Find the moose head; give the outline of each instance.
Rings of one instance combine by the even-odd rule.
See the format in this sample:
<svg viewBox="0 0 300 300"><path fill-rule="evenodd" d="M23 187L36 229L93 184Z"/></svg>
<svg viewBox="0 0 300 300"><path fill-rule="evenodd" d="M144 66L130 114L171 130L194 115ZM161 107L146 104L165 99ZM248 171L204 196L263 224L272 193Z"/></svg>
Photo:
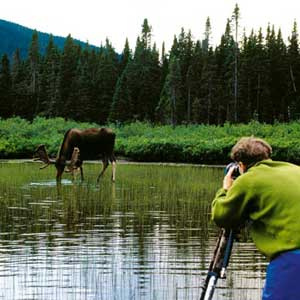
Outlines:
<svg viewBox="0 0 300 300"><path fill-rule="evenodd" d="M57 179L60 179L61 175L66 167L65 173L66 172L70 172L74 178L75 171L79 169L81 170L82 162L79 158L80 156L80 151L78 147L74 147L73 153L70 161L65 161L64 163L61 161L57 159L53 159L49 158L45 145L41 144L42 145L39 145L34 153L34 161L41 161L45 164L39 169L43 169L47 167L52 164L56 166L57 172Z"/></svg>
<svg viewBox="0 0 300 300"><path fill-rule="evenodd" d="M55 164L56 161L54 159L50 159L47 152L46 148L44 144L40 144L35 151L33 157L35 162L36 161L42 161L45 165L39 168L42 169L43 169L47 167L51 164Z"/></svg>

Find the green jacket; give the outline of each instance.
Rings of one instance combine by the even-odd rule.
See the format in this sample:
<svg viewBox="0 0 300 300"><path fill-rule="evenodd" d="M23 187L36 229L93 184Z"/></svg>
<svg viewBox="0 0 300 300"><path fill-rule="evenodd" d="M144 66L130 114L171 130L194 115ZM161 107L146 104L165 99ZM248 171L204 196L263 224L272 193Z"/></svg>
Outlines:
<svg viewBox="0 0 300 300"><path fill-rule="evenodd" d="M250 232L254 242L259 250L268 257L271 258L284 251L300 248L300 167L286 162L273 161L270 159L259 162L252 167L245 173L237 178L229 190L220 189L212 203L212 218L218 226L226 228L234 228L243 224L248 220L252 221Z"/></svg>

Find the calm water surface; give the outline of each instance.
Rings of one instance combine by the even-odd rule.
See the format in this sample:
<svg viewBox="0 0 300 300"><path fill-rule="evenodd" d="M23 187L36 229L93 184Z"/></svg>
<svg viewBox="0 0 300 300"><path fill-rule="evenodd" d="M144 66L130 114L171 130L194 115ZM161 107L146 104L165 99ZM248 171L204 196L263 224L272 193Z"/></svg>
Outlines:
<svg viewBox="0 0 300 300"><path fill-rule="evenodd" d="M0 300L74 300L101 299L105 300L158 299L199 299L201 288L218 234L218 229L210 220L210 203L222 180L223 169L189 166L145 165L119 164L117 170L117 181L113 184L110 180L110 167L99 185L94 182L100 169L99 164L86 164L84 169L86 180L82 183L76 179L73 183L66 173L61 185L56 186L54 166L41 171L37 163L14 163L0 162ZM219 280L214 299L260 299L264 281L266 261L256 250L252 243L245 238L243 242L235 242L226 280Z"/></svg>

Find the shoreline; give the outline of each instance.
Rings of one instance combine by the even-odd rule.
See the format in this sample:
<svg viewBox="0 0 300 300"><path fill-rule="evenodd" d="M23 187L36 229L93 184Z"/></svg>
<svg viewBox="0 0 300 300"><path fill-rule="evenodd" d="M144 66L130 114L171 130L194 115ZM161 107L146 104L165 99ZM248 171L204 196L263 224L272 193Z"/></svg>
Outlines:
<svg viewBox="0 0 300 300"><path fill-rule="evenodd" d="M126 165L126 164L131 165L148 165L169 166L179 166L177 167L186 166L196 167L209 168L224 168L225 166L226 165L218 164L211 164L213 165L207 164L183 163L181 162L175 163L177 162L142 162L127 160L123 158L119 159L117 159L117 165L123 164ZM0 163L34 163L41 164L41 162L39 161L34 161L31 159L0 159ZM83 164L95 164L102 163L102 161L100 160L88 160L83 162L85 163Z"/></svg>

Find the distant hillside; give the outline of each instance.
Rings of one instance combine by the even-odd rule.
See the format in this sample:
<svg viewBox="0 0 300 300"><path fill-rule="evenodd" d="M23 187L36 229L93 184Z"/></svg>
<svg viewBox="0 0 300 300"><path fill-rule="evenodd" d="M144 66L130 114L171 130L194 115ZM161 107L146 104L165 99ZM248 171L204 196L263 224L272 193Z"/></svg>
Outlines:
<svg viewBox="0 0 300 300"><path fill-rule="evenodd" d="M0 19L0 58L5 52L12 59L13 54L18 47L22 58L26 58L29 46L32 38L32 34L34 30L17 24ZM44 33L37 31L39 38L39 43L41 54L44 54L49 40L50 34ZM66 39L63 37L53 36L55 44L61 49L63 49L64 43ZM85 43L74 39L75 42L83 46L87 44ZM92 46L90 47L98 49L96 48L98 47Z"/></svg>

